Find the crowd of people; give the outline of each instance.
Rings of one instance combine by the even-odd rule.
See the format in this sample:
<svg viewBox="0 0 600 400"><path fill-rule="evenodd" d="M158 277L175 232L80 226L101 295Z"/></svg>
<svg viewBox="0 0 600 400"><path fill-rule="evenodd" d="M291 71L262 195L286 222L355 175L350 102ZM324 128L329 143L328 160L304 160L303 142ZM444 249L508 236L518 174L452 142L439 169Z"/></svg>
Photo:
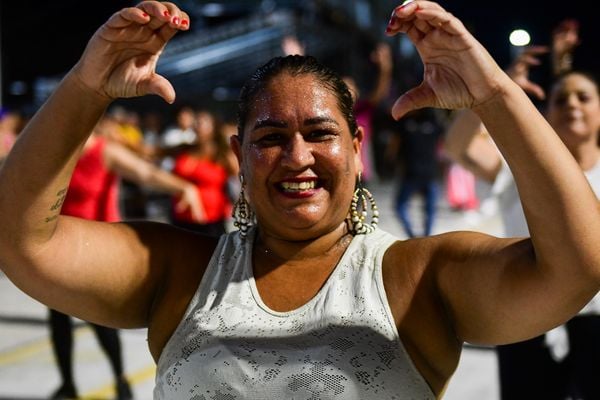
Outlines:
<svg viewBox="0 0 600 400"><path fill-rule="evenodd" d="M390 141L389 154L374 154L371 146L374 110L391 94L394 68L389 46L380 43L372 54L377 84L363 97L354 80L318 63L301 45L259 67L242 88L235 123L206 108L180 104L170 125L159 114L142 114L113 105L115 100L153 94L172 104L176 95L170 83L154 71L159 53L177 32L189 29L189 16L174 4L149 1L119 11L95 32L81 58L27 125L11 112L0 113L0 224L0 266L18 288L49 307L51 332L62 381L52 398L77 398L72 371L72 316L90 322L111 362L118 399L131 399L132 393L123 370L118 329L147 327L149 348L157 364L155 398L168 400L224 396L247 398L440 398L457 366L464 342L497 347L502 398L600 399L594 364L600 359L599 320L600 257L596 244L600 229L596 192L599 187L600 89L593 75L572 69L572 54L578 43L577 25L568 20L554 31L551 51L555 78L547 91L530 79L529 72L546 48L529 48L504 72L460 20L433 1L408 1L394 9L385 34L406 34L417 50L426 71L420 83L399 97L391 108L398 130ZM506 232L502 238L475 232L453 232L432 236L443 173L442 146L449 159L493 186ZM371 157L400 158L394 208L409 240L402 240L378 228L379 210L367 184L377 179ZM406 206L415 192L424 195L423 231L417 234ZM165 212L156 214L149 199L157 192L169 196ZM546 98L542 113L530 97Z"/></svg>

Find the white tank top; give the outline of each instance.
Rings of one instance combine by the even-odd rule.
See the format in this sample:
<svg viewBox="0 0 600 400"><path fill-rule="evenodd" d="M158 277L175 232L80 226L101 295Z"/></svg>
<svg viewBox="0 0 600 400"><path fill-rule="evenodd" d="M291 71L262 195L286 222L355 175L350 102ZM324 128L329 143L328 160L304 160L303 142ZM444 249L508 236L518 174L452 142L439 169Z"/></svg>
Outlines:
<svg viewBox="0 0 600 400"><path fill-rule="evenodd" d="M529 233L525 217L514 178L507 164L503 161L501 169L495 181L492 192L498 196L499 204L499 209L503 221L505 237L528 237ZM590 169L583 172L596 196L600 199L600 160ZM579 313L579 315L600 315L600 291L595 296Z"/></svg>
<svg viewBox="0 0 600 400"><path fill-rule="evenodd" d="M300 308L287 312L272 311L261 301L254 279L251 262L255 230L253 228L244 242L235 231L221 238L200 285L179 325L167 343L158 362L154 398L167 400L300 399L413 399L424 400L436 399L429 386L415 367L400 341L384 290L381 266L385 251L397 238L379 229L370 234L355 236L336 267L317 295Z"/></svg>

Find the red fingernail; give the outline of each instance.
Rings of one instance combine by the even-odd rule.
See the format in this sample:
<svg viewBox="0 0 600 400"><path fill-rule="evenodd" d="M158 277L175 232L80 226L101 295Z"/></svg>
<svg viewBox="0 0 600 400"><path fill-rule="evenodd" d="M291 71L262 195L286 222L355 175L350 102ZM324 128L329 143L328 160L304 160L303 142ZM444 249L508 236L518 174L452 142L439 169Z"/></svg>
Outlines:
<svg viewBox="0 0 600 400"><path fill-rule="evenodd" d="M148 14L144 12L142 15L144 17L148 17Z"/></svg>
<svg viewBox="0 0 600 400"><path fill-rule="evenodd" d="M169 11L165 10L163 13L163 14L165 17L169 17L170 15Z"/></svg>
<svg viewBox="0 0 600 400"><path fill-rule="evenodd" d="M184 19L184 20L181 21L181 25L183 25L187 26L188 25L188 21Z"/></svg>
<svg viewBox="0 0 600 400"><path fill-rule="evenodd" d="M172 23L176 25L178 25L180 20L178 17L173 17L172 19Z"/></svg>

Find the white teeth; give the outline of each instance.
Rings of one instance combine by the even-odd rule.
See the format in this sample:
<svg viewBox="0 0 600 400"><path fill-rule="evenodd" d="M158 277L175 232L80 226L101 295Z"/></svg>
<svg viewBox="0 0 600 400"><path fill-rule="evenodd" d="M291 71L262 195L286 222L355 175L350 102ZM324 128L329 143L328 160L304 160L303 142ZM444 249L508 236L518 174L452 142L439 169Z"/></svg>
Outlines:
<svg viewBox="0 0 600 400"><path fill-rule="evenodd" d="M314 189L315 187L315 181L305 181L301 182L283 182L281 185L284 190L291 191L299 191L303 190Z"/></svg>

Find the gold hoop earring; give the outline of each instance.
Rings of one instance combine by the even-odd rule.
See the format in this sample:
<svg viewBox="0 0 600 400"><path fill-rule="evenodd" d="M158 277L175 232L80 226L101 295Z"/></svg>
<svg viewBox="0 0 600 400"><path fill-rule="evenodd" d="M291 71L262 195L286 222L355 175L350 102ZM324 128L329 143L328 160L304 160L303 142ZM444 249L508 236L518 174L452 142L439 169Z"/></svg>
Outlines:
<svg viewBox="0 0 600 400"><path fill-rule="evenodd" d="M245 185L243 175L240 175L240 179L241 187L238 199L235 203L233 208L232 215L234 219L234 225L239 231L241 239L244 240L246 239L248 230L254 223L254 214L250 207L250 206L245 197L245 191L244 193Z"/></svg>
<svg viewBox="0 0 600 400"><path fill-rule="evenodd" d="M349 223L351 232L353 235L362 234L367 234L373 232L376 228L378 224L379 216L378 208L374 198L370 191L364 187L363 188L361 173L359 172L357 179L355 192L352 198L350 209ZM368 215L367 210L367 200L370 205L372 215L370 224L365 222Z"/></svg>

